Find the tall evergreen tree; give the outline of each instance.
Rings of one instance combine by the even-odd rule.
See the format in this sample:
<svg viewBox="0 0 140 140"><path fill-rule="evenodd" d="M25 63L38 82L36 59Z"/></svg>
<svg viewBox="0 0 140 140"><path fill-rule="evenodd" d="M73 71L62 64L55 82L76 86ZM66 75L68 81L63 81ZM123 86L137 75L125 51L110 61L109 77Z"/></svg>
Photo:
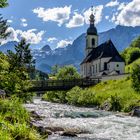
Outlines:
<svg viewBox="0 0 140 140"><path fill-rule="evenodd" d="M0 0L0 8L4 8L4 7L8 6L8 4L7 0Z"/></svg>
<svg viewBox="0 0 140 140"><path fill-rule="evenodd" d="M9 26L8 24L7 26L7 20L4 20L2 16L0 14L0 39L2 40L7 38L10 34L10 32L7 32L7 30Z"/></svg>
<svg viewBox="0 0 140 140"><path fill-rule="evenodd" d="M17 63L19 64L16 64L20 67L29 66L31 65L33 61L32 62L32 57L31 52L29 48L30 44L25 42L27 41L24 39L23 39L17 44L19 45L15 45L16 54L17 58Z"/></svg>
<svg viewBox="0 0 140 140"><path fill-rule="evenodd" d="M7 30L9 26L7 24L7 20L4 20L2 16L0 14L0 40L6 39L10 34L10 32L7 32ZM8 5L7 0L0 0L0 8L3 8L7 6Z"/></svg>

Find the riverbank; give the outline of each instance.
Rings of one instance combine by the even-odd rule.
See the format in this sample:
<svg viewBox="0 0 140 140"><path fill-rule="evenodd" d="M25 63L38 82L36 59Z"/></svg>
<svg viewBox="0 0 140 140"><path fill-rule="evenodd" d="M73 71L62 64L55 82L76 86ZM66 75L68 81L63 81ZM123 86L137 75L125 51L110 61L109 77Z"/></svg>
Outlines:
<svg viewBox="0 0 140 140"><path fill-rule="evenodd" d="M0 140L35 140L41 140L41 137L34 128L30 126L30 115L23 106L21 101L17 98L15 97L7 99L0 99Z"/></svg>
<svg viewBox="0 0 140 140"><path fill-rule="evenodd" d="M140 94L135 92L132 87L131 78L128 77L128 78L117 80L112 80L100 83L93 87L91 87L87 89L82 89L78 87L75 87L69 91L59 91L45 92L47 93L43 96L43 100L48 101L60 103L65 103L78 106L95 106L100 109L108 111L131 112L134 107L139 106L140 106Z"/></svg>
<svg viewBox="0 0 140 140"><path fill-rule="evenodd" d="M70 105L62 104L58 103L54 103L43 101L40 99L34 99L33 103L27 104L25 104L26 109L30 112L33 112L37 114L37 115L41 117L37 120L38 119L33 119L32 122L35 126L41 129L45 132L49 132L50 136L49 134L48 140L109 140L113 139L118 140L122 139L124 140L133 139L138 140L140 137L140 132L139 134L140 127L140 123L139 125L140 118L128 116L125 116L119 113L104 111L100 110L96 110L95 108L77 107Z"/></svg>

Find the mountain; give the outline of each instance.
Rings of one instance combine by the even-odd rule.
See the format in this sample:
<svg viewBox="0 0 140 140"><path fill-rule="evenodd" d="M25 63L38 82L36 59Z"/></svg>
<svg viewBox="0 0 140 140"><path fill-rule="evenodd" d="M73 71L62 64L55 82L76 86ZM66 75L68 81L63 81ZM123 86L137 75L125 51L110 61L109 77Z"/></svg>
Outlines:
<svg viewBox="0 0 140 140"><path fill-rule="evenodd" d="M46 64L50 66L52 66L56 64L61 66L66 65L71 65L71 64L78 68L79 71L80 66L79 68L80 63L84 57L86 42L86 37L85 39L86 34L85 33L81 35L76 39L75 39L72 45L68 45L67 47L63 48L58 48L52 51L48 54L41 55L37 57L36 56L37 64L37 65ZM100 33L99 34L99 44L100 44L110 39L111 39L115 46L116 46L117 50L121 52L123 50L130 45L130 44L134 39L140 35L140 27L127 27L118 25L116 28L111 29L107 31ZM45 71L43 70L49 71L46 66L41 70Z"/></svg>
<svg viewBox="0 0 140 140"><path fill-rule="evenodd" d="M4 52L5 53L8 51L6 50L10 50L14 52L15 51L14 46L18 44L16 41L12 41L10 42L9 42L5 44L0 46L0 51Z"/></svg>
<svg viewBox="0 0 140 140"><path fill-rule="evenodd" d="M50 46L48 45L46 45L40 49L43 51L48 52L52 51Z"/></svg>
<svg viewBox="0 0 140 140"><path fill-rule="evenodd" d="M86 42L86 34L84 33L81 35L76 39L74 41L72 45L68 45L67 47L63 48L58 48L54 50L51 50L50 46L46 45L40 49L33 49L32 52L33 55L36 60L36 65L37 69L41 70L44 72L50 72L52 66L56 64L61 66L66 65L74 65L79 70L80 63L84 57ZM140 35L140 26L136 27L129 27L117 25L116 28L111 29L107 31L100 33L99 34L99 44L100 44L110 39L111 39L114 44L118 50L120 52L130 45L130 44L134 39ZM9 44L5 44L5 45L0 47L0 52L2 49L5 53L6 49L13 49L13 43L11 42L7 43Z"/></svg>
<svg viewBox="0 0 140 140"><path fill-rule="evenodd" d="M134 27L130 27L122 26L118 25L117 27L109 30L105 32L99 34L99 42L100 44L104 42L109 39L111 39L114 44L118 50L118 51L122 51L123 50L130 45L130 44L133 40L139 36L140 36L140 26Z"/></svg>

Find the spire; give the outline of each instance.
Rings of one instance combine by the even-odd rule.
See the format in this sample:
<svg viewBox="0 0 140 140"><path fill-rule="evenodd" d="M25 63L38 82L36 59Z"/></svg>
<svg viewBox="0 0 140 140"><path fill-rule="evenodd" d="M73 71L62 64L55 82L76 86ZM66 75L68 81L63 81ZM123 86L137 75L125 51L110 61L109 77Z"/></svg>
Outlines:
<svg viewBox="0 0 140 140"><path fill-rule="evenodd" d="M91 26L93 24L94 26L95 18L95 17L93 13L93 6L91 6L91 10L90 21L89 19Z"/></svg>

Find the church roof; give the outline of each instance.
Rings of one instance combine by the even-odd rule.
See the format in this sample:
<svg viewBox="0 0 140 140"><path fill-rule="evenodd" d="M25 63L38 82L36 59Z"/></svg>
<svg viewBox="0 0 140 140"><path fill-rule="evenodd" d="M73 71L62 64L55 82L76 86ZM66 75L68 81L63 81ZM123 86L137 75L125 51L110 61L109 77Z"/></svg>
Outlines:
<svg viewBox="0 0 140 140"><path fill-rule="evenodd" d="M96 26L95 28L94 24L91 24L89 28L87 30L87 35L97 35L98 34L97 31Z"/></svg>
<svg viewBox="0 0 140 140"><path fill-rule="evenodd" d="M90 26L87 30L87 35L97 35L97 30L94 24L95 20L95 15L94 17L93 12L90 16L90 21L89 19L90 23Z"/></svg>
<svg viewBox="0 0 140 140"><path fill-rule="evenodd" d="M111 58L110 62L124 62L124 61L118 52L111 40L109 40L104 43L95 48L92 49L92 50L86 57L81 64L88 63L94 60L108 57L112 57Z"/></svg>

